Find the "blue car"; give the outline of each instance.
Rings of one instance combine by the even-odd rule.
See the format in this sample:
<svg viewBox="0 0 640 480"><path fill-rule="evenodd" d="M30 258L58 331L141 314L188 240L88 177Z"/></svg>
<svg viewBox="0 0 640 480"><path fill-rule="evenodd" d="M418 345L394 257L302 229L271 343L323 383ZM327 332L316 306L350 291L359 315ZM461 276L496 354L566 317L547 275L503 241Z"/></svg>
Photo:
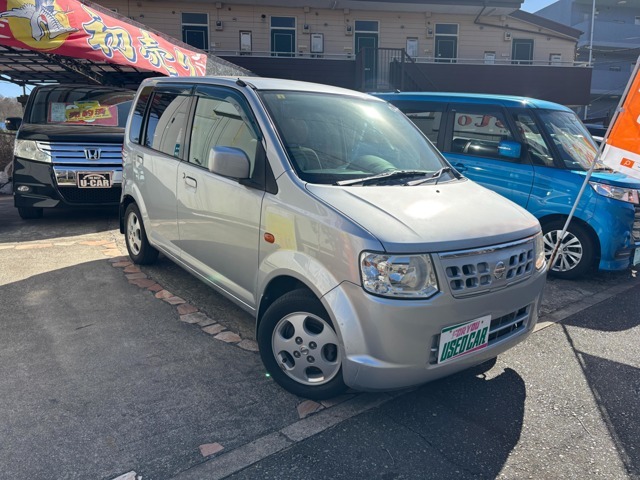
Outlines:
<svg viewBox="0 0 640 480"><path fill-rule="evenodd" d="M515 96L419 92L375 94L403 111L444 155L452 166L467 177L521 205L538 218L543 228L546 251L549 258L597 152L597 148L590 134L572 110L556 103ZM639 199L640 181L609 169L598 162L561 244L551 271L560 278L578 278L594 267L604 270L622 270L640 262L640 210Z"/></svg>

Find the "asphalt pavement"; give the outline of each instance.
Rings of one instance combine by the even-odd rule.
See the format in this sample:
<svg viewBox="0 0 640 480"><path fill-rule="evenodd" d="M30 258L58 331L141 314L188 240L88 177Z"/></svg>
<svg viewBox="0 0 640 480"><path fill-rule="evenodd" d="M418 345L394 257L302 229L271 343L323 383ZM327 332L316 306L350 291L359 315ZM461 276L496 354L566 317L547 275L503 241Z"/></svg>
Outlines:
<svg viewBox="0 0 640 480"><path fill-rule="evenodd" d="M115 210L46 212L43 220L20 221L9 196L0 197L0 479L67 479L352 478L408 479L437 478L640 478L640 346L640 283L631 271L612 274L597 273L584 280L571 282L549 279L539 328L529 340L500 356L496 362L411 390L374 394L348 394L328 402L314 403L285 392L266 375L256 351L251 318L162 256L156 265L139 269L128 262Z"/></svg>

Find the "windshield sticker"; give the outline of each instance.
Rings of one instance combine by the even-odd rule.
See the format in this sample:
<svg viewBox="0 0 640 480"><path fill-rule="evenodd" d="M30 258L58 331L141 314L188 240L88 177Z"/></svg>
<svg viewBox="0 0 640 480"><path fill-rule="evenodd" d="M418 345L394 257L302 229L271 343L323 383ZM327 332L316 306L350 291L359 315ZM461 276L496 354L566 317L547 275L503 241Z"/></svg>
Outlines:
<svg viewBox="0 0 640 480"><path fill-rule="evenodd" d="M106 126L118 126L118 113L117 106L103 106L97 101L65 103L54 102L50 106L48 122L53 123L82 124L86 124Z"/></svg>
<svg viewBox="0 0 640 480"><path fill-rule="evenodd" d="M573 159L581 164L585 169L589 169L595 158L596 152L593 147L584 136L571 134L562 130L555 125L551 125L555 140L558 142Z"/></svg>

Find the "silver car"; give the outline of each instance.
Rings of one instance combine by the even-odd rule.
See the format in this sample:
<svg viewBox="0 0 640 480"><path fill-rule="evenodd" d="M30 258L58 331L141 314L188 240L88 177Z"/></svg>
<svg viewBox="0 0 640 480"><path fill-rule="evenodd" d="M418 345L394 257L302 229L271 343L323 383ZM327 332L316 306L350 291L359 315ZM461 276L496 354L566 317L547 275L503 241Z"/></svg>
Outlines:
<svg viewBox="0 0 640 480"><path fill-rule="evenodd" d="M162 253L254 315L261 358L274 380L292 393L315 400L334 396L348 387L363 390L393 389L420 384L486 361L524 340L535 326L546 276L540 223L522 208L459 175L408 119L393 106L365 94L327 86L272 78L151 78L140 85L125 134L121 226L131 258L137 264L151 263Z"/></svg>

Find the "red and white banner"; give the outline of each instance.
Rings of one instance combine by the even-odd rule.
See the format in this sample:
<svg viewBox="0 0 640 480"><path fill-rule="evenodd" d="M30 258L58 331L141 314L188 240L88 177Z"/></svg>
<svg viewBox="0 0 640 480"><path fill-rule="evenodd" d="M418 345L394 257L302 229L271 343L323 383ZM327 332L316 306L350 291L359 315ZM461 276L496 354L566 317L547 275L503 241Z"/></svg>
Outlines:
<svg viewBox="0 0 640 480"><path fill-rule="evenodd" d="M608 166L615 170L636 178L640 178L640 58L626 90L626 94L621 101L621 106L608 135L606 139L606 143L600 159Z"/></svg>
<svg viewBox="0 0 640 480"><path fill-rule="evenodd" d="M0 45L4 45L66 56L127 65L145 70L154 71L170 76L198 76L205 75L207 70L207 57L205 53L195 51L176 45L156 34L95 9L77 0L0 0Z"/></svg>

